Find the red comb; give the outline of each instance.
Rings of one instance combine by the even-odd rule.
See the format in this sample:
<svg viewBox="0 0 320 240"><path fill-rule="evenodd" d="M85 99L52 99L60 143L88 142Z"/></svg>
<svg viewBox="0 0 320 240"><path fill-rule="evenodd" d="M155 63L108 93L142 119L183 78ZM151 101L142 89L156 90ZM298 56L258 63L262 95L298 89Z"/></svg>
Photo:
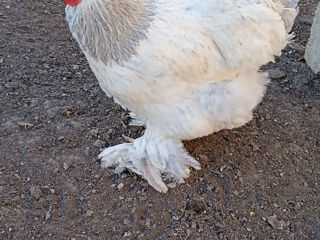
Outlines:
<svg viewBox="0 0 320 240"><path fill-rule="evenodd" d="M79 3L83 0L64 0L66 4L70 5L71 6L77 6L79 4L81 4Z"/></svg>

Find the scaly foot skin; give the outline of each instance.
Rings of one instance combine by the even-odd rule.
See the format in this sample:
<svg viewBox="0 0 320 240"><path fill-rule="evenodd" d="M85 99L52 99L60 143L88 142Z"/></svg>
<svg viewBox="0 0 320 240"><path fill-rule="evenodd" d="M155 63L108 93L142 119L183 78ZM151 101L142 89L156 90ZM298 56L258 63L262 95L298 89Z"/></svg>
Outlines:
<svg viewBox="0 0 320 240"><path fill-rule="evenodd" d="M189 176L190 172L189 167L199 170L201 165L185 151L182 143L178 140L163 137L159 137L159 135L155 138L151 137L156 135L146 131L145 135L137 139L132 143L126 143L107 148L101 152L100 156L102 168L115 167L116 172L121 172L128 169L144 177L148 181L150 185L158 191L165 193L168 189L162 179L162 175L166 178L172 178L179 183L183 183L185 178Z"/></svg>

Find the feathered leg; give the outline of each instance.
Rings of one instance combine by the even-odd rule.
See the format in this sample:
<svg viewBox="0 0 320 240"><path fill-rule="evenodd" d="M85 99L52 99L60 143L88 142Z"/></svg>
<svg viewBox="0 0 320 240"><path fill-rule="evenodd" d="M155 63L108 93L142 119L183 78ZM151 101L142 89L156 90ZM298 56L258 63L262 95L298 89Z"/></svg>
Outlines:
<svg viewBox="0 0 320 240"><path fill-rule="evenodd" d="M169 178L173 178L180 183L184 182L184 179L188 177L190 173L189 167L193 167L195 169L200 169L200 164L186 152L181 141L163 136L156 130L147 129L144 135L136 140L132 143L121 144L113 147L106 148L99 156L103 168L116 166L116 171L121 172L126 168L144 177L152 187L161 192L167 192L168 189L162 180L162 176Z"/></svg>

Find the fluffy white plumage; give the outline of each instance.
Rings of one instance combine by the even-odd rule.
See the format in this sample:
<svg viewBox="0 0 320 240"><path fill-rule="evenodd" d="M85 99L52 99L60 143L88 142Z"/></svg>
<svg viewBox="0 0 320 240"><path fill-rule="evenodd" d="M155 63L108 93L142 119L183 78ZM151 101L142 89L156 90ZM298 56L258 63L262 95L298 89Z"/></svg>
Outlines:
<svg viewBox="0 0 320 240"><path fill-rule="evenodd" d="M145 134L131 143L126 143L105 149L99 156L102 162L102 167L116 166L119 172L127 168L141 175L158 191L164 192L168 190L161 177L173 178L179 182L183 182L190 172L189 167L200 169L200 164L187 153L182 145L181 140L201 137L222 129L238 127L251 120L254 107L261 101L268 81L266 74L259 72L260 66L274 60L274 55L279 55L290 39L289 32L298 12L296 0L283 0L279 1L269 0L84 0L76 7L67 6L66 10L67 18L71 31L83 50L93 71L97 78L102 89L117 102L134 113L139 122L144 121L146 128Z"/></svg>

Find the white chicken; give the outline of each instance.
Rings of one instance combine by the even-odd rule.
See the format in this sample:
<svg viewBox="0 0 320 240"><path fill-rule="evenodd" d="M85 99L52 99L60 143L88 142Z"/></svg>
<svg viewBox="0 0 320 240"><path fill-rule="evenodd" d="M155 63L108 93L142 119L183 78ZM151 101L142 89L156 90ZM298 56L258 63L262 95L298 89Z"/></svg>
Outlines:
<svg viewBox="0 0 320 240"><path fill-rule="evenodd" d="M274 55L278 56L291 38L290 31L298 11L298 0L113 0L64 0L68 5L66 9L66 18L73 36L77 40L104 92L124 108L132 111L134 124L144 124L146 128L144 135L130 143L126 143L107 148L99 155L103 167L116 167L117 172L128 169L144 177L152 187L161 192L168 190L162 178L172 178L180 183L190 175L190 167L200 170L200 164L186 152L181 141L201 137L223 129L229 129L241 126L252 119L252 111L263 97L268 79L266 74L259 71L260 66L274 60Z"/></svg>

